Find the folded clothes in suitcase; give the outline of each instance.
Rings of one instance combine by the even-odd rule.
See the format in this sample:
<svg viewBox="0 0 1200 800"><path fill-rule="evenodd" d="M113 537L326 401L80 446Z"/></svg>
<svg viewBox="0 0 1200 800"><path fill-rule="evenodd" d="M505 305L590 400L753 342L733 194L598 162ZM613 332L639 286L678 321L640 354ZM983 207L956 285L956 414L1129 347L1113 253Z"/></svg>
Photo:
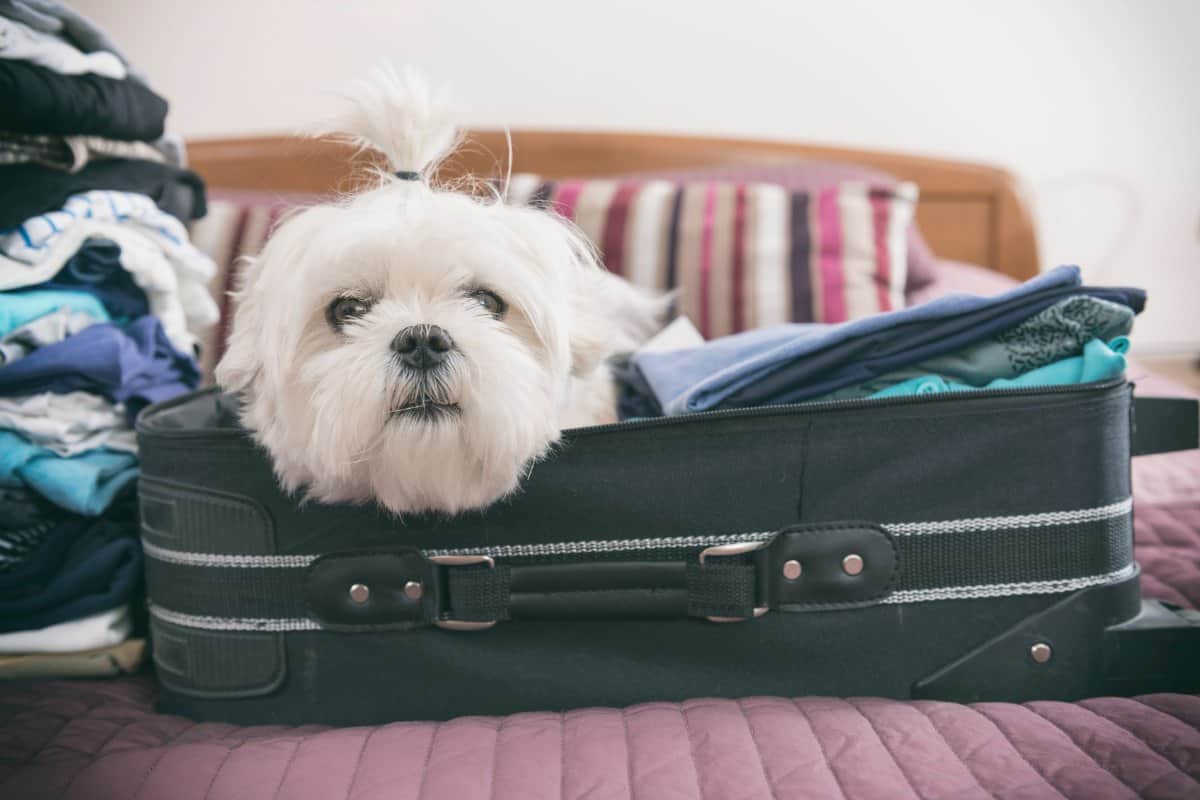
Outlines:
<svg viewBox="0 0 1200 800"><path fill-rule="evenodd" d="M1132 548L1131 455L1196 446L1196 402L1133 399L1132 386L1120 379L1080 385L939 394L709 412L567 431L561 446L533 469L519 494L480 513L395 518L371 506L326 506L287 496L276 485L268 459L236 421L236 400L210 389L150 408L137 423L143 465L140 492L153 643L163 709L207 720L349 724L714 696L825 694L982 700L1068 699L1107 693L1200 689L1200 624L1180 611L1141 600Z"/></svg>

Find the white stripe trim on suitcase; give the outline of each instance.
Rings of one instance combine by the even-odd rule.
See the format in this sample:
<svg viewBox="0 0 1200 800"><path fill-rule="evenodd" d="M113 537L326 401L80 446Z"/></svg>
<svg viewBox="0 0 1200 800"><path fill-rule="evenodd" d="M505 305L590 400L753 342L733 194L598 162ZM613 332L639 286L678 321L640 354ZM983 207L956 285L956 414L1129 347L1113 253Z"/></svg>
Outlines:
<svg viewBox="0 0 1200 800"><path fill-rule="evenodd" d="M498 558L525 557L548 555L568 555L663 549L704 547L746 541L764 541L776 535L777 531L758 531L734 534L528 544L472 548L422 550L426 557L452 555L488 555ZM1132 497L1105 506L1070 511L938 521L882 524L883 528L896 536L946 534L1056 526L1092 522L1123 516L1132 510ZM305 568L320 557L316 554L272 555L234 555L181 551L160 547L142 539L146 555L159 561L189 566L243 568Z"/></svg>
<svg viewBox="0 0 1200 800"><path fill-rule="evenodd" d="M894 604L963 599L989 598L1036 594L1049 594L1069 592L1095 586L1117 583L1132 577L1138 571L1135 563L1121 569L1101 575L1064 580L951 587L923 590L900 591L881 599L881 604ZM150 614L159 620L179 626L206 630L229 631L281 632L323 630L321 624L306 618L227 618L194 615L176 612L150 603Z"/></svg>
<svg viewBox="0 0 1200 800"><path fill-rule="evenodd" d="M1071 511L1007 516L987 517L931 522L899 523L883 525L887 530L895 535L915 535L974 532L1001 529L1043 527L1092 522L1123 516L1132 510L1132 498L1128 498L1102 507Z"/></svg>
<svg viewBox="0 0 1200 800"><path fill-rule="evenodd" d="M895 592L878 601L883 604L895 604L941 600L987 598L1035 594L1048 594L1075 591L1089 587L1119 582L1133 576L1137 569L1137 565L1132 563L1121 569L1101 575L1069 579L1020 583L1011 583L939 588L923 590L907 590Z"/></svg>
<svg viewBox="0 0 1200 800"><path fill-rule="evenodd" d="M229 618L193 615L173 611L151 603L148 608L151 616L168 623L184 627L221 631L241 631L282 632L316 630L322 630L321 624L306 618Z"/></svg>

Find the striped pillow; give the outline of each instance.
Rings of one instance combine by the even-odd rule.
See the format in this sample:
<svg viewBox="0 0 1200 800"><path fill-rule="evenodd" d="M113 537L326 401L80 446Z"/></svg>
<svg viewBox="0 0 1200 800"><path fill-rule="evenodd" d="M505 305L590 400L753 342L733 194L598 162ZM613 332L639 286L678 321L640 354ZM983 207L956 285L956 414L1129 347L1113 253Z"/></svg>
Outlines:
<svg viewBox="0 0 1200 800"><path fill-rule="evenodd" d="M608 269L646 288L680 290L680 307L709 338L788 321L838 322L903 307L907 267L907 235L917 199L917 188L908 182L886 187L846 181L814 192L792 191L773 184L724 182L673 183L668 181L599 179L547 181L536 175L514 175L509 185L509 202L547 207L575 222L599 250Z"/></svg>

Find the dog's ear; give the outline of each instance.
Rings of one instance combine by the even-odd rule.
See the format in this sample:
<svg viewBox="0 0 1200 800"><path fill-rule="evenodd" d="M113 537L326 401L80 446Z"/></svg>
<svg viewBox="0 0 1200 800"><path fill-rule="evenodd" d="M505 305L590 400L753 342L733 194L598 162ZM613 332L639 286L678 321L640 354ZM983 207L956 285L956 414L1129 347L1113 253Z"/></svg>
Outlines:
<svg viewBox="0 0 1200 800"><path fill-rule="evenodd" d="M589 374L607 357L616 353L633 351L660 330L667 322L674 304L674 296L657 294L634 286L601 267L592 267L579 270L579 284L574 294L574 310L570 341L573 374L579 376Z"/></svg>
<svg viewBox="0 0 1200 800"><path fill-rule="evenodd" d="M570 337L571 373L578 377L586 376L596 369L610 352L609 340L603 319L585 310L580 310L575 315Z"/></svg>

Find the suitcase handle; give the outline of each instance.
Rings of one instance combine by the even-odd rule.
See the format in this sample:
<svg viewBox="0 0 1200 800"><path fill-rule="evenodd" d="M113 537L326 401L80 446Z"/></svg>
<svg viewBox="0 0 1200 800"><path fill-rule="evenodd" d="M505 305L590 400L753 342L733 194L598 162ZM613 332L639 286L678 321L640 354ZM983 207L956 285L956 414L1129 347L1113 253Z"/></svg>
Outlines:
<svg viewBox="0 0 1200 800"><path fill-rule="evenodd" d="M769 610L804 611L859 607L879 603L892 591L899 568L898 548L891 532L865 521L800 524L776 532L746 535L742 541L661 540L641 550L575 552L568 557L552 553L495 558L480 553L428 554L411 547L334 553L319 557L302 571L306 617L320 627L348 632L433 625L456 631L482 630L509 619L702 618L719 623L760 617Z"/></svg>
<svg viewBox="0 0 1200 800"><path fill-rule="evenodd" d="M429 559L445 569L439 587L440 602L434 624L453 630L480 630L509 619L702 617L714 622L733 622L759 617L771 609L798 611L859 607L879 602L891 592L899 568L897 547L891 535L881 527L863 522L796 525L767 538L713 545L683 557L633 560L604 559L501 564L486 556L434 556Z"/></svg>

